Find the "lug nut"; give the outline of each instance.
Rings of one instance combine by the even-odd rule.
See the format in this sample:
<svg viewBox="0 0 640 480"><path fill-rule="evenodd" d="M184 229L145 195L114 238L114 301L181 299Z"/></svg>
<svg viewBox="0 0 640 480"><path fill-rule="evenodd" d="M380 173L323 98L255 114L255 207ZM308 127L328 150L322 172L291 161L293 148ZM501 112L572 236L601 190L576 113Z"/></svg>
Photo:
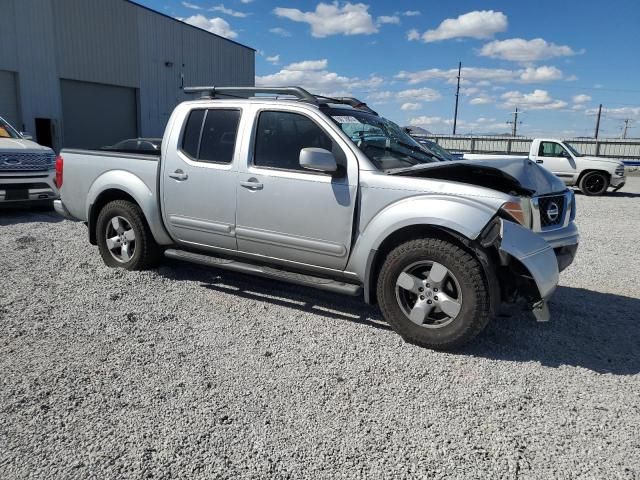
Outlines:
<svg viewBox="0 0 640 480"><path fill-rule="evenodd" d="M438 297L436 295L434 298L435 301L438 301Z"/></svg>
<svg viewBox="0 0 640 480"><path fill-rule="evenodd" d="M419 292L423 292L424 290L424 288L420 287L419 290Z"/></svg>
<svg viewBox="0 0 640 480"><path fill-rule="evenodd" d="M426 285L427 288L430 288L430 284L428 282Z"/></svg>
<svg viewBox="0 0 640 480"><path fill-rule="evenodd" d="M438 292L438 288L434 288L433 290L434 292Z"/></svg>
<svg viewBox="0 0 640 480"><path fill-rule="evenodd" d="M427 301L428 304L432 304L432 301L430 300Z"/></svg>
<svg viewBox="0 0 640 480"><path fill-rule="evenodd" d="M422 294L420 297L420 300L424 300L425 298L424 294L423 296Z"/></svg>

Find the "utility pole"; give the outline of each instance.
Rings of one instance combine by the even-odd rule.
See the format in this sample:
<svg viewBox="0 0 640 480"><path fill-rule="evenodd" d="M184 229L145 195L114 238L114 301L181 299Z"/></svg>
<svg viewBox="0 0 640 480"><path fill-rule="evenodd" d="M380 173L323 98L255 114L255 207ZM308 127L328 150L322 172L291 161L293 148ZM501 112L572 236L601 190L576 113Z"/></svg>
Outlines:
<svg viewBox="0 0 640 480"><path fill-rule="evenodd" d="M625 119L624 122L624 128L622 138L625 139L627 138L628 129L631 119Z"/></svg>
<svg viewBox="0 0 640 480"><path fill-rule="evenodd" d="M523 122L518 122L518 114L519 112L517 106L514 113L513 111L514 117L513 121L508 121L507 124L511 124L512 126L512 137L516 137L517 135L517 125L522 123Z"/></svg>
<svg viewBox="0 0 640 480"><path fill-rule="evenodd" d="M459 66L457 80L457 86L455 98L455 109L454 116L453 131L453 135L457 134L456 133L457 123L458 110L459 96L460 87L461 73L461 62L459 62Z"/></svg>
<svg viewBox="0 0 640 480"><path fill-rule="evenodd" d="M599 105L599 106L596 123L595 134L595 139L597 139L599 134L600 123L602 110L602 104Z"/></svg>

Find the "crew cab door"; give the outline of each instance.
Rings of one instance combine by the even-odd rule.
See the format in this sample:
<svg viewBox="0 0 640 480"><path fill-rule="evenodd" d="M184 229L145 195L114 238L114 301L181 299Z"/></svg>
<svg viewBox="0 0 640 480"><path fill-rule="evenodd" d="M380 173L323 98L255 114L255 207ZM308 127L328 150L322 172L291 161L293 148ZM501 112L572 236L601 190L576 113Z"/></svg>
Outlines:
<svg viewBox="0 0 640 480"><path fill-rule="evenodd" d="M292 106L288 109L257 108L246 161L239 166L239 185L237 191L237 232L238 250L284 261L340 270L345 269L350 249L358 174L357 160L345 142L333 131L329 122L318 113L299 110ZM333 152L339 166L338 172L334 174L315 172L303 169L299 162L300 151L307 147L322 148Z"/></svg>
<svg viewBox="0 0 640 480"><path fill-rule="evenodd" d="M160 179L163 217L166 226L173 239L181 243L236 250L237 246L234 232L235 220L237 173L233 162L236 150L236 142L241 110L237 108L196 108L186 112L186 121L180 131L172 132L168 147L162 153L163 165Z"/></svg>
<svg viewBox="0 0 640 480"><path fill-rule="evenodd" d="M553 141L540 141L534 160L543 167L549 170L567 183L570 183L577 174L576 162L571 154L561 143Z"/></svg>

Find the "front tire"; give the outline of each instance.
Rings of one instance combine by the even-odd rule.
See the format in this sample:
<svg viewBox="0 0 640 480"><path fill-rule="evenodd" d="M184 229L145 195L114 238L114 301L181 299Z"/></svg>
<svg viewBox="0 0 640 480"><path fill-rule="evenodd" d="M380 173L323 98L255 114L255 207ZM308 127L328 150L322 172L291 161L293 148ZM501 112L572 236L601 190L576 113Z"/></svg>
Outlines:
<svg viewBox="0 0 640 480"><path fill-rule="evenodd" d="M159 259L160 253L160 248L155 241L146 222L144 215L138 205L125 200L116 200L105 205L99 213L96 224L96 237L100 253L105 264L110 267L118 267L130 270L141 270L149 268L155 265Z"/></svg>
<svg viewBox="0 0 640 480"><path fill-rule="evenodd" d="M378 278L377 289L378 302L385 318L395 331L408 342L424 347L441 350L451 350L466 344L482 331L489 322L491 314L491 303L488 285L480 262L463 249L447 241L431 238L410 240L400 245L389 253L382 267Z"/></svg>
<svg viewBox="0 0 640 480"><path fill-rule="evenodd" d="M609 176L602 172L594 171L586 174L580 179L579 188L583 194L589 196L599 196L605 194L608 188L610 181Z"/></svg>

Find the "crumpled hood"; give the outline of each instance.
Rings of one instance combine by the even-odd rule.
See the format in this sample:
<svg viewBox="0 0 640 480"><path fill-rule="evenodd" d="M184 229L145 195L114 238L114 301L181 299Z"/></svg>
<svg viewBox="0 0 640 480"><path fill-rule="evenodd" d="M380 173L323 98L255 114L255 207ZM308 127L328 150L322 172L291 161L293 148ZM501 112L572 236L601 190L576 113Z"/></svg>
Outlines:
<svg viewBox="0 0 640 480"><path fill-rule="evenodd" d="M9 138L0 138L0 154L10 152L12 151L24 153L40 153L53 152L50 148L42 146L37 143L30 140Z"/></svg>
<svg viewBox="0 0 640 480"><path fill-rule="evenodd" d="M463 160L452 162L440 162L423 165L418 168L409 168L400 170L395 174L410 176L433 178L460 182L493 189L506 193L536 195L542 195L561 192L567 189L565 183L553 174L526 158L509 158L505 159L479 160Z"/></svg>

